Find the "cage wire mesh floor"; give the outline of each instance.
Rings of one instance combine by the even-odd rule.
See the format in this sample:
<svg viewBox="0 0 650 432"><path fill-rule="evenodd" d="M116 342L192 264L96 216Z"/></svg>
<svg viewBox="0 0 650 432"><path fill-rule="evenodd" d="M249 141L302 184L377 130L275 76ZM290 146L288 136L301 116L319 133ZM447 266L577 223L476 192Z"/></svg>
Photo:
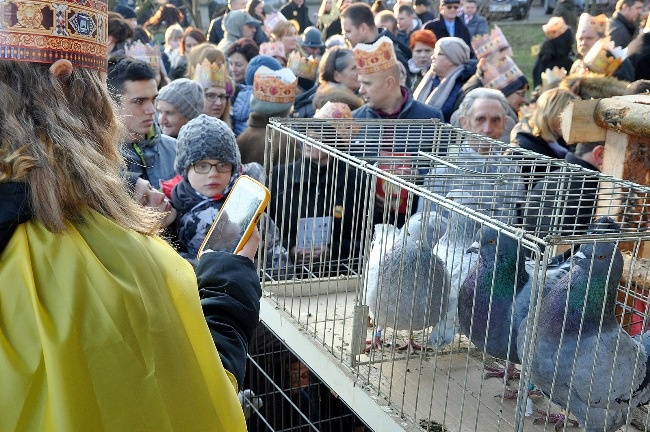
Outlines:
<svg viewBox="0 0 650 432"><path fill-rule="evenodd" d="M543 421L534 425L532 413L538 409L557 413L562 408L543 396L526 396L531 383L540 382L545 393L591 430L617 430L632 414L642 431L647 412L618 407L619 401L592 388L631 387L641 384L633 370L646 364L645 352L627 336L645 332L647 324L650 189L490 140L435 121L340 121L275 119L267 129L267 161L276 160L279 149L289 155L291 145L300 145L302 152L293 163L268 168L272 196L263 233L266 258L259 263L265 292L261 316L270 329L373 430L508 431L553 430L555 424ZM549 310L546 294L561 283L578 284L572 275L586 265L591 293L576 301L579 343L587 344L589 335L604 346L615 335L615 354L622 341L632 346L613 362L607 376L593 364L610 360L597 342L593 349L600 357L595 363L581 357L580 349L564 355L564 363L553 363L550 388L545 388L538 369L547 318L541 311ZM596 263L602 253L589 260L580 257L610 245L624 251L622 268L607 267L602 279L620 278L608 284L610 300L597 290ZM606 412L620 411L623 423L593 426L604 411L590 399L606 399ZM562 380L591 388L585 402L562 395ZM602 294L595 327L587 326L588 299ZM635 352L637 360L631 363L629 377L617 375L616 367ZM572 337L567 311L559 314L564 343ZM590 225L598 214L612 216L617 224ZM506 377L486 378L486 374L516 363ZM517 335L523 340L517 351ZM479 248L469 251L476 240ZM617 381L617 386L602 384Z"/></svg>

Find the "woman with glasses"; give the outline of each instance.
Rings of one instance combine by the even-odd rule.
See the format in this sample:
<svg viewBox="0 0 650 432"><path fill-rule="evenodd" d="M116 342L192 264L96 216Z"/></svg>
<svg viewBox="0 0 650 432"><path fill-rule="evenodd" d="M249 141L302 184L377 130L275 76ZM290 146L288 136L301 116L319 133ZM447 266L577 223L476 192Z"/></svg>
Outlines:
<svg viewBox="0 0 650 432"><path fill-rule="evenodd" d="M335 46L325 52L319 64L319 85L312 100L313 105L316 109L320 109L328 101L344 103L349 106L351 110L355 110L364 104L363 99L358 96L357 93L359 86L356 63L351 49Z"/></svg>

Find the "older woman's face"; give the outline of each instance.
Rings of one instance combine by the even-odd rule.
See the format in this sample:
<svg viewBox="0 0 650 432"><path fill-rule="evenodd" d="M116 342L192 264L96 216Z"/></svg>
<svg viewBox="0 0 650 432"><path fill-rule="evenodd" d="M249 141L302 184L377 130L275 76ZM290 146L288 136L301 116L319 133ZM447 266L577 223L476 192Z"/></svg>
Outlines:
<svg viewBox="0 0 650 432"><path fill-rule="evenodd" d="M434 48L420 42L416 42L415 46L413 47L412 56L414 60L416 66L421 69L428 69L430 65L432 60L432 56L434 52Z"/></svg>
<svg viewBox="0 0 650 432"><path fill-rule="evenodd" d="M339 72L335 71L334 75L334 79L340 84L344 85L353 91L357 91L360 85L358 79L356 63L353 56L349 54L347 63L345 67Z"/></svg>
<svg viewBox="0 0 650 432"><path fill-rule="evenodd" d="M432 68L434 73L438 78L443 79L457 66L449 60L447 56L440 50L439 46L436 46L432 58Z"/></svg>
<svg viewBox="0 0 650 432"><path fill-rule="evenodd" d="M233 79L238 83L243 83L245 78L245 73L248 62L245 56L240 53L233 53L228 59L230 72Z"/></svg>

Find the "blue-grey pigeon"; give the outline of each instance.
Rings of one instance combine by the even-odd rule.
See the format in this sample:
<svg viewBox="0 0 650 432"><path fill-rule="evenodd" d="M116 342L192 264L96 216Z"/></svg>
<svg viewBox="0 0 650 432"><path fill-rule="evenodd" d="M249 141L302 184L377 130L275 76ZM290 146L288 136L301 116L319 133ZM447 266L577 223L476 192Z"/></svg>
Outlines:
<svg viewBox="0 0 650 432"><path fill-rule="evenodd" d="M598 431L614 431L626 423L628 410L650 400L650 363L647 358L650 351L650 337L646 334L634 339L623 331L614 316L618 285L623 271L623 258L616 245L612 243L583 243L572 259L572 269L542 298L531 372L531 381L555 402L575 415L587 432ZM520 331L518 343L519 352L523 353L525 341L524 333Z"/></svg>

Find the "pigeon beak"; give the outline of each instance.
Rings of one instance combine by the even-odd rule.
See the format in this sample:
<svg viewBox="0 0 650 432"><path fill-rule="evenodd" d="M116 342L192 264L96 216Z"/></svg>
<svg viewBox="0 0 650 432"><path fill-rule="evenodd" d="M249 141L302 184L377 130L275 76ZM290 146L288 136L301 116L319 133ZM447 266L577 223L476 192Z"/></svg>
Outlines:
<svg viewBox="0 0 650 432"><path fill-rule="evenodd" d="M478 241L476 241L472 243L466 251L466 253L478 253L479 251L480 246Z"/></svg>

